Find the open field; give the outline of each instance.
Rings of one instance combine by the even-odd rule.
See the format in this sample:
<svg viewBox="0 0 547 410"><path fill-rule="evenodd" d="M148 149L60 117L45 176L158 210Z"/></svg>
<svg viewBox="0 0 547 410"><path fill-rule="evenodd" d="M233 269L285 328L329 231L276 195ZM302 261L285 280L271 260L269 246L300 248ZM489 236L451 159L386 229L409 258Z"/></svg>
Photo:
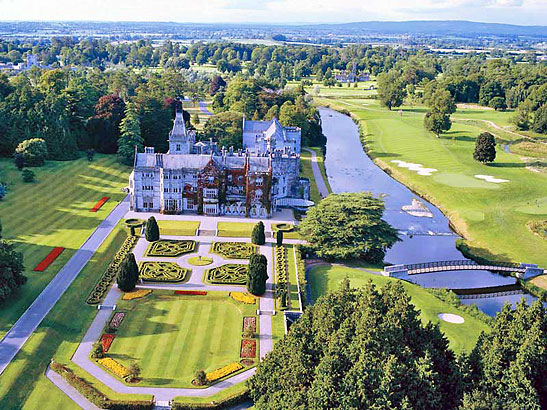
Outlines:
<svg viewBox="0 0 547 410"><path fill-rule="evenodd" d="M59 390L45 377L44 372L51 358L69 367L80 376L84 377L102 392L112 399L149 399L151 396L122 396L112 391L70 362L73 354L96 314L96 308L86 305L85 300L101 274L110 263L126 237L126 232L120 223L105 241L93 257L47 316L0 377L0 401L4 409L39 409L49 410L78 408L75 404Z"/></svg>
<svg viewBox="0 0 547 410"><path fill-rule="evenodd" d="M481 332L490 330L488 325L464 312L437 298L419 286L404 281L400 281L410 296L417 309L421 311L420 317L424 323L429 321L437 323L450 342L450 346L455 352L470 351L474 346ZM376 286L382 286L389 281L399 280L394 278L390 278L343 266L318 266L310 271L309 280L311 287L312 296L314 300L320 296L336 289L344 278L348 278L352 287L359 287L371 280ZM452 313L462 316L466 321L462 324L454 324L443 321L438 318L438 313Z"/></svg>
<svg viewBox="0 0 547 410"><path fill-rule="evenodd" d="M194 387L191 383L197 370L204 370L208 372L240 360L240 348L243 316L254 316L255 306L239 303L230 298L227 292L210 292L205 296L195 296L173 295L173 291L156 291L152 294L141 299L118 302L118 310L127 312L107 355L127 367L135 360L142 369L140 385L168 387Z"/></svg>
<svg viewBox="0 0 547 410"><path fill-rule="evenodd" d="M496 260L536 263L547 267L547 242L530 232L526 226L527 222L545 219L547 208L542 205L547 195L547 174L528 170L525 162L517 155L506 153L498 146L496 162L489 165L483 165L473 160L472 155L476 137L482 130L478 126L459 122L454 123L450 131L438 138L423 128L424 107L401 107L402 116L396 110L390 111L380 106L378 100L321 98L315 101L319 104L348 109L361 120L366 134L364 139L370 154L381 167L390 171L394 177L441 208L459 232L466 238L476 254ZM408 169L396 167L392 160L403 160L439 170L431 176L420 175ZM474 175L488 175L510 181L502 184L498 184L477 179ZM480 115L485 119L491 118L495 120L508 115L485 109ZM477 115L465 111L464 116Z"/></svg>
<svg viewBox="0 0 547 410"><path fill-rule="evenodd" d="M25 271L28 281L17 294L0 307L0 337L4 335L55 275L100 223L125 195L121 190L128 182L129 168L119 164L114 156L96 155L94 162L89 162L85 159L64 162L48 161L44 167L34 169L37 176L37 182L28 184L22 183L20 173L9 159L0 159L0 180L8 183L8 194L0 203L0 217L3 227L3 237L13 241L24 255ZM33 272L34 267L56 246L67 248L45 272ZM100 198L105 196L112 197L98 212L94 213L89 211Z"/></svg>

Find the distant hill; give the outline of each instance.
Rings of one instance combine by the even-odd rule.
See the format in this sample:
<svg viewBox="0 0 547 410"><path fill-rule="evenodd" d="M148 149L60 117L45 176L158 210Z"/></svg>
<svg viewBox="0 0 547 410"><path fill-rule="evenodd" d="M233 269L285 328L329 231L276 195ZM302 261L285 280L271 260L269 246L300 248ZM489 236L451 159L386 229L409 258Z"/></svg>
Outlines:
<svg viewBox="0 0 547 410"><path fill-rule="evenodd" d="M524 36L547 37L547 26L523 26L506 24L474 22L470 21L446 20L440 20L438 21L404 21L400 22L386 21L375 21L333 24L321 24L300 26L303 28L322 29L341 31L349 33L359 33L406 34L443 35L484 35L507 36Z"/></svg>

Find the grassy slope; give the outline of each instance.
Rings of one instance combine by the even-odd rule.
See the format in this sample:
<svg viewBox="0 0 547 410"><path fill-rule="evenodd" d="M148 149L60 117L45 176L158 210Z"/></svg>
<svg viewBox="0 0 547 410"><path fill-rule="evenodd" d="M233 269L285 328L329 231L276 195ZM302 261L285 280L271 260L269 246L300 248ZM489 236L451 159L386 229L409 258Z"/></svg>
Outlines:
<svg viewBox="0 0 547 410"><path fill-rule="evenodd" d="M124 229L118 226L106 240L45 319L5 371L0 377L0 401L2 409L39 409L43 410L65 408L70 409L76 406L43 375L51 357L62 364L69 364L71 368L75 368L70 360L78 344L87 330L96 313L96 309L85 304L86 298L99 277L111 261L126 237ZM123 398L119 395L100 389L112 398ZM123 396L132 399L147 398L150 396Z"/></svg>
<svg viewBox="0 0 547 410"><path fill-rule="evenodd" d="M376 100L352 99L340 104L335 99L318 99L319 104L329 104L349 109L363 121L366 131L366 142L372 155L381 166L389 168L396 178L440 206L479 254L499 260L507 260L533 262L547 266L547 243L531 233L526 227L527 221L545 219L547 212L547 175L528 171L525 164L518 156L498 150L496 162L491 165L483 165L472 160L475 138L482 130L475 126L455 122L449 133L437 138L423 129L424 108L412 109L403 106L403 115L382 108ZM422 164L439 170L431 177L421 176L409 170L397 167L390 162L395 159ZM473 177L477 174L485 174L512 181L505 184L486 183ZM495 120L503 113L488 110L484 116L491 114Z"/></svg>
<svg viewBox="0 0 547 410"><path fill-rule="evenodd" d="M206 296L189 296L173 295L172 291L159 292L155 291L151 296L131 301L119 301L118 309L129 312L117 333L108 355L128 367L133 360L138 362L142 370L142 385L168 387L193 387L191 383L196 371L202 369L209 372L239 360L239 354L243 316L254 316L255 306L242 304L231 299L226 292L211 292Z"/></svg>
<svg viewBox="0 0 547 410"><path fill-rule="evenodd" d="M95 160L90 163L85 159L63 162L50 161L43 167L35 169L38 183L25 184L21 182L20 174L14 166L12 160L0 159L0 181L8 182L8 194L0 204L0 213L4 237L14 241L23 253L28 281L18 293L0 307L0 337L9 329L66 262L83 243L96 227L124 196L120 189L127 185L129 168L119 165L114 156L97 155ZM56 261L44 272L32 272L33 268L56 246L67 248ZM89 212L90 208L104 195L112 198L96 213Z"/></svg>
<svg viewBox="0 0 547 410"><path fill-rule="evenodd" d="M450 346L455 352L470 351L474 346L481 331L488 331L489 327L482 322L455 308L432 295L419 286L401 280L401 282L412 299L412 303L421 311L421 319L425 322L430 321L438 324L450 342ZM342 266L319 266L310 271L309 278L313 299L336 289L342 280L347 276L353 287L360 287L370 280L379 287L390 281L399 279L390 278ZM454 324L442 321L438 317L438 313L455 313L465 318L465 324Z"/></svg>

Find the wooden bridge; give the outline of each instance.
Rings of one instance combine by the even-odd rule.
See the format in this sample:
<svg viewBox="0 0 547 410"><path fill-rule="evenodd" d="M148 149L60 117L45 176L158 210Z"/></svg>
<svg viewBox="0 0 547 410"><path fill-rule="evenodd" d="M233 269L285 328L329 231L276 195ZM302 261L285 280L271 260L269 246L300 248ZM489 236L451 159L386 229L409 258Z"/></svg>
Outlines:
<svg viewBox="0 0 547 410"><path fill-rule="evenodd" d="M448 261L440 261L412 264L386 266L384 269L384 275L408 279L409 275L423 274L447 271L476 270L485 270L497 272L515 273L518 278L525 279L540 275L547 272L540 268L535 264L515 263L506 263L502 262L493 264L480 264L471 260L452 260Z"/></svg>

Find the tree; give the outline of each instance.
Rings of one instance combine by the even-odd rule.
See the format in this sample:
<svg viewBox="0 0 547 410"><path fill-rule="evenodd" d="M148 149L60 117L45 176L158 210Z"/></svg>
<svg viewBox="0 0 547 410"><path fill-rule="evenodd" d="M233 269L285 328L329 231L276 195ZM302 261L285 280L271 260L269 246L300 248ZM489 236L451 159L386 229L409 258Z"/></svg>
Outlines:
<svg viewBox="0 0 547 410"><path fill-rule="evenodd" d="M101 343L98 341L93 344L93 345L91 353L91 357L95 359L99 359L104 357L104 349L102 343Z"/></svg>
<svg viewBox="0 0 547 410"><path fill-rule="evenodd" d="M226 112L222 112L211 117L208 120L204 125L203 132L204 137L209 138L214 138L218 145L219 146L231 147L232 145L236 149L242 148L242 143L241 139L243 114L236 112L228 111Z"/></svg>
<svg viewBox="0 0 547 410"><path fill-rule="evenodd" d="M532 130L538 133L547 134L547 105L544 105L536 110L534 114L534 119L532 125Z"/></svg>
<svg viewBox="0 0 547 410"><path fill-rule="evenodd" d="M214 95L222 88L226 86L226 82L225 81L221 76L218 75L212 78L214 79L211 82L209 91L210 95Z"/></svg>
<svg viewBox="0 0 547 410"><path fill-rule="evenodd" d="M362 258L372 263L381 263L387 249L399 240L396 229L383 220L384 204L382 200L375 198L369 193L344 193L340 194L332 194L310 209L306 217L298 227L300 233L308 243L308 249L321 257L329 259L339 259Z"/></svg>
<svg viewBox="0 0 547 410"><path fill-rule="evenodd" d="M195 374L195 384L197 384L199 386L203 386L207 384L207 379L205 371L201 370L197 370Z"/></svg>
<svg viewBox="0 0 547 410"><path fill-rule="evenodd" d="M140 367L136 361L133 361L129 366L128 371L129 369L130 376L132 379L136 379L140 376L141 372L141 368Z"/></svg>
<svg viewBox="0 0 547 410"><path fill-rule="evenodd" d="M427 112L424 118L424 125L427 130L433 132L438 138L443 131L448 131L451 127L451 121L449 115L438 112Z"/></svg>
<svg viewBox="0 0 547 410"><path fill-rule="evenodd" d="M88 123L88 129L93 139L93 145L97 152L104 153L116 153L118 141L120 134L120 124L124 115L125 105L124 101L116 94L111 94L101 97L95 107L95 114Z"/></svg>
<svg viewBox="0 0 547 410"><path fill-rule="evenodd" d="M381 102L385 106L390 110L394 107L401 106L406 95L406 88L400 73L394 70L390 70L387 74L383 73L378 76L378 95Z"/></svg>
<svg viewBox="0 0 547 410"><path fill-rule="evenodd" d="M128 103L125 108L125 114L120 123L120 137L118 141L118 147L117 154L120 162L126 165L133 165L135 157L135 150L142 152L144 145L144 141L141 134L139 119L135 106L131 103Z"/></svg>
<svg viewBox="0 0 547 410"><path fill-rule="evenodd" d="M194 125L198 125L200 124L200 120L199 115L198 113L195 113L192 118L192 122Z"/></svg>
<svg viewBox="0 0 547 410"><path fill-rule="evenodd" d="M247 278L247 289L251 294L255 295L260 296L264 294L266 290L266 282L268 278L267 271L267 260L265 256L261 254L256 254L251 256L249 263L248 273Z"/></svg>
<svg viewBox="0 0 547 410"><path fill-rule="evenodd" d="M248 383L250 396L256 407L265 410L283 408L341 409L345 408L360 409L455 409L459 405L463 392L463 385L454 353L448 347L448 342L436 325L422 323L416 310L400 282L390 282L380 289L368 282L361 290L351 289L347 280L342 283L339 290L320 297L313 305L309 306L283 339L276 343L272 352L259 363L255 374Z"/></svg>
<svg viewBox="0 0 547 410"><path fill-rule="evenodd" d="M482 163L486 163L493 162L496 157L496 142L494 136L488 132L484 132L479 135L476 140L473 156L474 159Z"/></svg>
<svg viewBox="0 0 547 410"><path fill-rule="evenodd" d="M34 139L29 139L22 142L18 145L15 152L18 159L16 162L17 166L22 159L23 166L36 167L43 166L48 155L47 147L46 143L43 139L39 138L32 138Z"/></svg>
<svg viewBox="0 0 547 410"><path fill-rule="evenodd" d="M158 241L160 236L159 227L156 220L152 215L148 220L146 224L145 231L145 237L147 241L152 242Z"/></svg>
<svg viewBox="0 0 547 410"><path fill-rule="evenodd" d="M505 98L498 96L493 98L492 98L489 103L489 106L493 108L497 111L501 110L505 110L507 107L506 101Z"/></svg>
<svg viewBox="0 0 547 410"><path fill-rule="evenodd" d="M7 187L5 183L1 182L0 183L0 200L1 200L6 196L7 192Z"/></svg>
<svg viewBox="0 0 547 410"><path fill-rule="evenodd" d="M15 250L15 248L13 244L5 240L0 240L0 303L4 302L9 297L27 281L27 277L23 275L24 268L23 261L23 254Z"/></svg>
<svg viewBox="0 0 547 410"><path fill-rule="evenodd" d="M488 408L527 409L547 408L547 319L545 308L540 300L529 306L523 299L514 309L507 303L497 315L491 332L480 336L476 346L469 356L470 380L467 381L471 387L465 398L464 403L475 405L465 408L473 408L480 409L479 403L488 403Z"/></svg>
<svg viewBox="0 0 547 410"><path fill-rule="evenodd" d="M131 251L122 261L119 268L117 278L117 283L120 290L124 292L128 292L133 290L139 278L138 266L135 259L134 255Z"/></svg>
<svg viewBox="0 0 547 410"><path fill-rule="evenodd" d="M30 183L35 182L36 178L36 174L32 170L28 169L24 169L22 172L22 179L24 183Z"/></svg>
<svg viewBox="0 0 547 410"><path fill-rule="evenodd" d="M280 231L280 230L276 232L276 244L277 246L281 246L283 245L283 241L284 237L283 231Z"/></svg>
<svg viewBox="0 0 547 410"><path fill-rule="evenodd" d="M279 106L276 104L274 104L274 105L270 107L265 116L265 120L272 120L275 118L279 117Z"/></svg>
<svg viewBox="0 0 547 410"><path fill-rule="evenodd" d="M264 225L262 221L259 221L253 228L251 239L253 244L262 245L266 244L265 243L265 229Z"/></svg>

